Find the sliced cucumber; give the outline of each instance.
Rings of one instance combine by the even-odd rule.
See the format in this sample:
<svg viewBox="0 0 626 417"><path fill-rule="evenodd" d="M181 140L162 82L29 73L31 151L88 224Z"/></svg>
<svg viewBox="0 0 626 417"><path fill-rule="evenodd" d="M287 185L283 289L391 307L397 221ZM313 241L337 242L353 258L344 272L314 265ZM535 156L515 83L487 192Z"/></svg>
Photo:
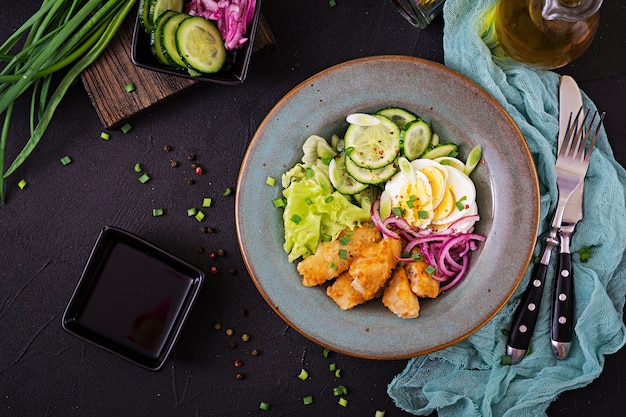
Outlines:
<svg viewBox="0 0 626 417"><path fill-rule="evenodd" d="M366 184L371 184L375 185L386 181L396 173L398 168L397 160L381 168L375 169L371 169L360 167L353 162L351 158L345 158L346 171L355 179L360 182Z"/></svg>
<svg viewBox="0 0 626 417"><path fill-rule="evenodd" d="M170 10L168 10L160 15L160 17L156 20L155 24L150 32L151 48L153 54L161 64L170 65L170 62L164 53L163 40L163 29L167 21L174 16L180 13Z"/></svg>
<svg viewBox="0 0 626 417"><path fill-rule="evenodd" d="M425 152L421 157L425 159L434 159L447 156L456 156L458 149L458 145L451 143L441 143L435 147Z"/></svg>
<svg viewBox="0 0 626 417"><path fill-rule="evenodd" d="M405 109L397 107L388 107L390 108L385 108L378 111L375 114L381 115L386 117L393 121L401 130L407 123L419 119L416 115L409 111Z"/></svg>
<svg viewBox="0 0 626 417"><path fill-rule="evenodd" d="M215 73L221 69L226 59L226 53L222 37L217 27L211 21L199 16L193 16L184 20L180 23L176 32L176 47L180 54L183 60L192 71L191 73Z"/></svg>
<svg viewBox="0 0 626 417"><path fill-rule="evenodd" d="M353 195L365 190L368 186L368 184L364 184L359 182L348 173L346 169L346 165L344 161L347 159L344 153L341 153L332 159L329 165L329 175L331 183L338 192L348 195Z"/></svg>
<svg viewBox="0 0 626 417"><path fill-rule="evenodd" d="M414 160L418 158L427 150L431 143L432 133L430 126L424 120L419 119L406 123L401 133L401 140L403 149L403 153L406 158L410 160Z"/></svg>
<svg viewBox="0 0 626 417"><path fill-rule="evenodd" d="M179 12L183 12L184 0L149 0L149 7L148 14L149 20L151 27L155 27L156 22L160 15L169 10Z"/></svg>
<svg viewBox="0 0 626 417"><path fill-rule="evenodd" d="M145 32L150 33L152 28L152 24L151 24L149 16L150 6L150 0L139 0L139 22L141 26Z"/></svg>
<svg viewBox="0 0 626 417"><path fill-rule="evenodd" d="M172 66L180 68L186 68L186 65L181 56L176 46L176 32L181 22L191 16L183 13L179 13L171 17L165 22L161 32L161 43L163 47L163 54Z"/></svg>
<svg viewBox="0 0 626 417"><path fill-rule="evenodd" d="M344 144L347 155L358 166L371 169L381 168L393 162L398 156L400 152L400 131L397 125L388 118L380 115L374 115L381 123L369 126L362 126L351 124L346 131L344 138Z"/></svg>

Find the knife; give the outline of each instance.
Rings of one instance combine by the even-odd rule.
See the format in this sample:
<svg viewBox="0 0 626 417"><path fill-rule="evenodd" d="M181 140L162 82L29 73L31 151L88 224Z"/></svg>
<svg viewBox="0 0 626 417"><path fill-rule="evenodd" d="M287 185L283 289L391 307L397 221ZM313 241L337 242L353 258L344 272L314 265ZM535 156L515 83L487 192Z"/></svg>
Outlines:
<svg viewBox="0 0 626 417"><path fill-rule="evenodd" d="M557 272L553 286L551 317L551 344L554 355L559 359L564 359L568 356L573 336L574 284L572 270L572 259L570 251L570 240L577 224L583 217L582 211L583 183L571 195L566 206L559 232L560 244ZM565 75L560 78L559 108L559 123L560 127L557 145L560 150L568 123L578 113L582 106L582 100L580 90L574 79L569 76ZM578 127L582 128L582 120Z"/></svg>

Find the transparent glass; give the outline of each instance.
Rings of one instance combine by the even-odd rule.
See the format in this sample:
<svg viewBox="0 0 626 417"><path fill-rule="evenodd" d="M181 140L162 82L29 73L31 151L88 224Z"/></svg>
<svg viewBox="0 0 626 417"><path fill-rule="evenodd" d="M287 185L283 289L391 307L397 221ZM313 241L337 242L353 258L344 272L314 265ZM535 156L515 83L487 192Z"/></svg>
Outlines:
<svg viewBox="0 0 626 417"><path fill-rule="evenodd" d="M435 17L442 11L445 1L446 0L392 0L400 13L402 15L414 26L420 29L423 29L430 24Z"/></svg>
<svg viewBox="0 0 626 417"><path fill-rule="evenodd" d="M500 45L516 60L534 67L549 69L559 68L578 58L590 45L597 31L599 23L599 10L603 0L499 0L496 8L495 21L495 28Z"/></svg>

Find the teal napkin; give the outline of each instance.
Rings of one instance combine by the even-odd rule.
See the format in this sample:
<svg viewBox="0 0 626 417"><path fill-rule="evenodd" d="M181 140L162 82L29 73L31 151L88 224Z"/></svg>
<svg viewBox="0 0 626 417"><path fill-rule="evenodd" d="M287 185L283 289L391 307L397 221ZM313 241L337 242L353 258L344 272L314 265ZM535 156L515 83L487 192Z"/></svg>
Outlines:
<svg viewBox="0 0 626 417"><path fill-rule="evenodd" d="M409 360L406 369L395 377L388 387L388 393L398 407L417 415L428 415L437 410L438 416L543 416L550 403L563 391L583 387L600 375L604 364L604 356L620 349L626 341L626 330L622 318L626 292L626 239L622 236L626 230L626 172L614 159L604 128L593 153L585 182L584 204L585 217L578 225L571 244L572 252L588 245L593 257L585 264L574 254L574 271L576 291L575 333L569 358L560 361L553 356L550 345L549 315L552 278L555 273L555 261L551 264L539 318L532 341L532 353L516 365L501 365L501 357L505 352L506 338L501 331L509 328L512 315L532 273L532 266L527 270L520 286L512 298L499 314L473 335L461 342L437 352ZM558 127L558 97L559 75L551 71L531 69L510 59L498 45L491 21L497 0L447 0L444 9L444 49L446 65L472 79L496 98L514 119L524 136L532 155L539 175L541 198L541 214L539 235L534 254L539 256L558 197L554 165ZM584 107L594 109L596 105L583 93ZM607 118L622 116L607 114ZM525 227L522 218L519 227Z"/></svg>

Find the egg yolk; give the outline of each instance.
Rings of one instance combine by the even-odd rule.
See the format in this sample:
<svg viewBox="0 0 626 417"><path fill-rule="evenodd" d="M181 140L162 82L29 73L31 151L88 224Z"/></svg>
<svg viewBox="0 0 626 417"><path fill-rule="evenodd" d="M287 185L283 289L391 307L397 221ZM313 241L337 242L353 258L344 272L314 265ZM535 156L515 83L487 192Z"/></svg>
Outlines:
<svg viewBox="0 0 626 417"><path fill-rule="evenodd" d="M393 206L398 208L402 211L402 215L409 224L415 227L424 227L429 224L433 216L433 212L432 195L424 181L418 178L414 183L408 182L401 187L399 195L392 197L394 201Z"/></svg>

